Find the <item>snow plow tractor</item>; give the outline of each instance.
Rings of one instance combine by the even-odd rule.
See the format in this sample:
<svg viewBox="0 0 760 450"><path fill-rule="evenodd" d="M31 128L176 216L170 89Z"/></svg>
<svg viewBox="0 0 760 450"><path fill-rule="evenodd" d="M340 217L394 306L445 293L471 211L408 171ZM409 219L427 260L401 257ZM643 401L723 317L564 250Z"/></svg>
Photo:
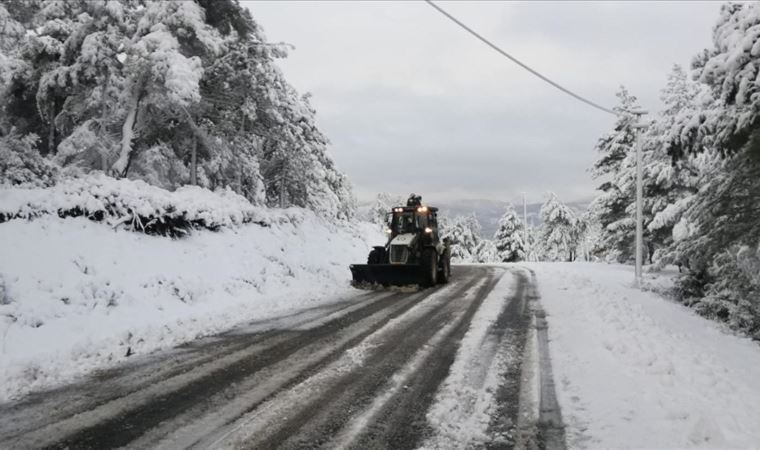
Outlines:
<svg viewBox="0 0 760 450"><path fill-rule="evenodd" d="M350 266L353 279L352 283L356 288L375 285L390 286L399 286L418 285L424 287L430 287L440 283L447 283L450 276L450 249L448 240L440 240L437 218L437 208L423 205L421 196L411 194L405 206L394 207L388 215L387 226L388 242L383 246L376 246L369 252L367 264L356 264Z"/></svg>

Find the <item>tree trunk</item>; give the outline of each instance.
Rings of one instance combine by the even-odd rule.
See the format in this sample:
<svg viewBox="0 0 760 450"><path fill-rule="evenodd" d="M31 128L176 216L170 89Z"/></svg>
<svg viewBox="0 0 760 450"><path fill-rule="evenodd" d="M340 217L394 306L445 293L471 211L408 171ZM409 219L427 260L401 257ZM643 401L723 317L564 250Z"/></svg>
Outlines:
<svg viewBox="0 0 760 450"><path fill-rule="evenodd" d="M191 176L190 183L193 185L197 185L197 149L198 141L197 136L193 135L191 151L191 169L190 178Z"/></svg>
<svg viewBox="0 0 760 450"><path fill-rule="evenodd" d="M140 82L136 82L133 86L131 95L128 106L127 116L123 124L122 129L121 150L118 158L111 167L111 174L116 177L122 177L126 176L132 152L132 140L134 136L134 127L139 106L140 99L142 94L142 87Z"/></svg>
<svg viewBox="0 0 760 450"><path fill-rule="evenodd" d="M55 124L54 122L56 109L55 108L55 98L49 103L48 120L49 124L48 145L48 154L55 154L56 147L55 142Z"/></svg>
<svg viewBox="0 0 760 450"><path fill-rule="evenodd" d="M107 133L106 127L107 113L106 101L107 99L107 89L110 79L110 72L108 72L106 76L105 82L102 88L103 90L101 96L101 105L100 133L100 145L101 149L100 153L101 161L101 171L106 172L109 166L108 159L108 153L110 149L105 144L106 140L105 137Z"/></svg>
<svg viewBox="0 0 760 450"><path fill-rule="evenodd" d="M244 195L243 186L243 166L242 164L238 164L238 169L236 175L236 181L238 189L238 193L242 195Z"/></svg>

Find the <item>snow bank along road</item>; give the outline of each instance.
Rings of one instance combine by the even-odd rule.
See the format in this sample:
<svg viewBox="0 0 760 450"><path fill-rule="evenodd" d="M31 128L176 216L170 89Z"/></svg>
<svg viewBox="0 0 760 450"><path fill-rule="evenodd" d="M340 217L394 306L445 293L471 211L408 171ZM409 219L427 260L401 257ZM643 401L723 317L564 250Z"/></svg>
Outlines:
<svg viewBox="0 0 760 450"><path fill-rule="evenodd" d="M134 361L126 366L97 374L77 384L0 406L0 448L188 448L417 448L438 448L534 446L540 437L539 410L549 412L543 430L550 447L559 427L551 427L559 413L537 388L551 381L539 375L540 347L531 312L537 294L531 272L516 267L456 266L451 284L417 292L357 292L355 297L199 341Z"/></svg>

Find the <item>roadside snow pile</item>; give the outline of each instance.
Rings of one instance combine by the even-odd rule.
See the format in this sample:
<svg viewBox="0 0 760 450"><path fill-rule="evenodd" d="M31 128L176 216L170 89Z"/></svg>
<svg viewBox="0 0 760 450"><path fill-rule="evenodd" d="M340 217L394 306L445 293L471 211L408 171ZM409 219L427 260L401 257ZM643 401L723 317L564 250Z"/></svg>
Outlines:
<svg viewBox="0 0 760 450"><path fill-rule="evenodd" d="M664 299L653 292L642 292L632 287L633 272L631 267L588 263L527 264L536 271L549 326L550 347L559 399L566 424L569 446L573 448L755 448L760 441L760 367L760 347L749 339L730 334L719 324L699 316L686 307Z"/></svg>
<svg viewBox="0 0 760 450"><path fill-rule="evenodd" d="M116 229L81 217L64 219L48 214L31 221L11 220L0 224L0 337L0 402L28 392L56 385L97 368L104 368L125 360L128 354L141 354L219 332L246 321L271 317L347 295L350 291L348 264L365 259L369 240L384 239L372 224L338 227L303 209L268 212L270 226L244 225L215 232L197 231L179 240ZM105 185L99 198L84 192L81 197L93 202L93 208L102 208L109 188ZM202 219L208 224L243 221L246 216L228 216ZM38 210L62 205L41 199L32 207ZM192 217L203 217L203 207L191 210ZM174 196L191 198L192 190ZM203 197L187 203L203 205ZM136 209L146 217L149 212L146 199L146 210ZM138 205L146 197L131 197Z"/></svg>
<svg viewBox="0 0 760 450"><path fill-rule="evenodd" d="M56 215L60 217L73 217L84 216L92 220L105 222L113 226L120 226L149 234L180 235L194 228L203 228L212 230L254 222L267 225L265 209L255 207L245 198L228 189L215 192L195 186L184 186L173 192L156 187L139 180L115 179L100 173L94 173L81 178L68 178L49 188L8 188L0 190L0 223L16 218L28 219L46 215Z"/></svg>

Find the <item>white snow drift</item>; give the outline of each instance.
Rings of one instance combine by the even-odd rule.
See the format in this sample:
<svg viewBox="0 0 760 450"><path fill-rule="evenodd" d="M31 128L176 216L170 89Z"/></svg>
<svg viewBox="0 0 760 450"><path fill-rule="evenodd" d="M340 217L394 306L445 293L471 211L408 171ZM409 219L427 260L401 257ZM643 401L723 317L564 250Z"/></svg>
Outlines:
<svg viewBox="0 0 760 450"><path fill-rule="evenodd" d="M536 271L549 326L550 348L559 400L567 426L568 444L572 448L757 448L760 438L760 346L748 339L733 335L716 323L698 316L686 307L666 300L651 292L642 292L632 287L633 274L630 267L589 263L555 264L530 264Z"/></svg>
<svg viewBox="0 0 760 450"><path fill-rule="evenodd" d="M218 232L196 231L178 240L117 229L81 217L62 219L49 214L30 221L16 219L0 224L0 337L0 402L66 381L80 374L125 360L128 353L141 354L223 330L249 319L270 317L294 308L340 297L349 288L348 264L365 258L368 240L381 240L372 226L337 227L304 210L293 209L269 213L266 227L254 224L222 229Z"/></svg>

